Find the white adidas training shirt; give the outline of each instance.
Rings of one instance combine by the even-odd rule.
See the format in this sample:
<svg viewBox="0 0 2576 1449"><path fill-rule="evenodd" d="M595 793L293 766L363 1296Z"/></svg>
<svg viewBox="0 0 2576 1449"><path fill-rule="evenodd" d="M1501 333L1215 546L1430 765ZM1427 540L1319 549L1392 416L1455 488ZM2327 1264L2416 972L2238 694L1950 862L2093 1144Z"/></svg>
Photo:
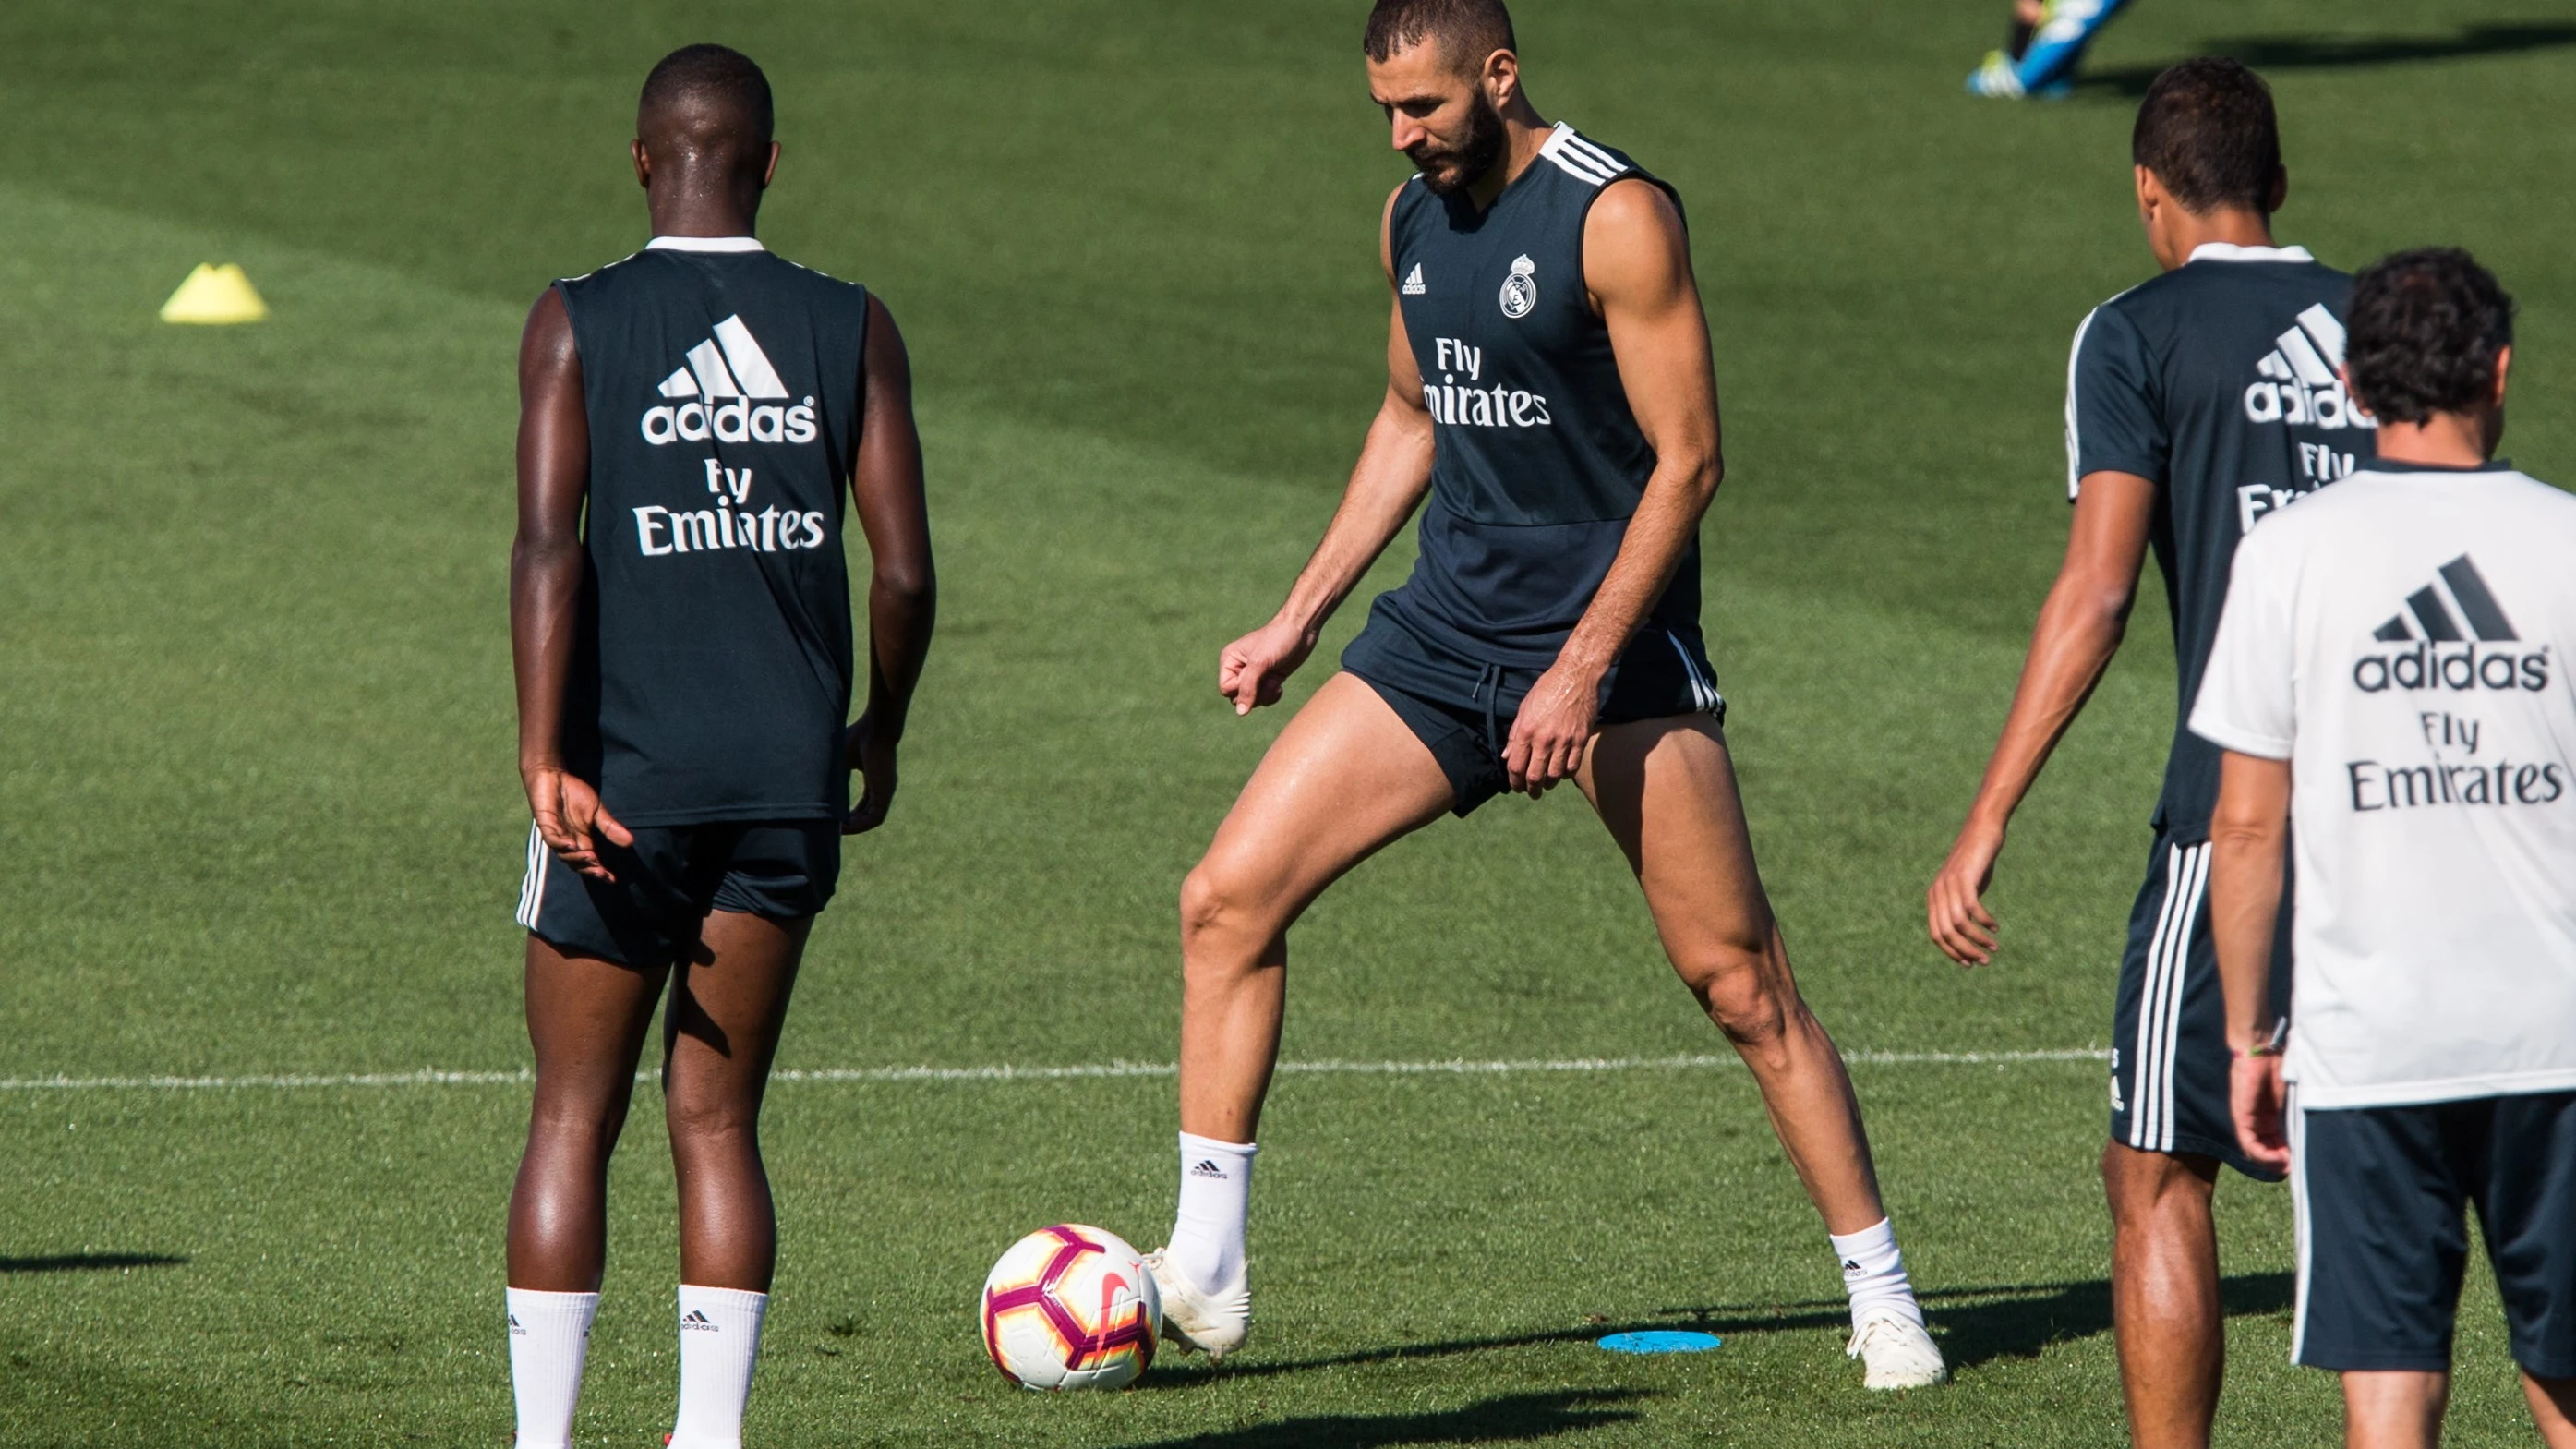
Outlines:
<svg viewBox="0 0 2576 1449"><path fill-rule="evenodd" d="M2576 679L2576 498L2506 468L2462 472L2380 463L2267 519L2239 546L2221 624L2190 721L2191 730L2233 752L2292 762L2296 883L2292 1025L2285 1068L2305 1109L2377 1107L2576 1088Z"/></svg>

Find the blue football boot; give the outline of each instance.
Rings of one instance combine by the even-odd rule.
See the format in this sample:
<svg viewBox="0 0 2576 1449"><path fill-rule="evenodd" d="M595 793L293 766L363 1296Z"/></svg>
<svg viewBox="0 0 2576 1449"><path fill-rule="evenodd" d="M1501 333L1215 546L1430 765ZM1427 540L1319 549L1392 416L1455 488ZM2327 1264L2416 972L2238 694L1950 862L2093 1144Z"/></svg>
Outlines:
<svg viewBox="0 0 2576 1449"><path fill-rule="evenodd" d="M2068 93L2076 66L2104 25L2128 4L2130 0L2049 0L2042 17L2018 59L2001 50L1990 52L1965 85L1971 93L1995 98L2058 97Z"/></svg>

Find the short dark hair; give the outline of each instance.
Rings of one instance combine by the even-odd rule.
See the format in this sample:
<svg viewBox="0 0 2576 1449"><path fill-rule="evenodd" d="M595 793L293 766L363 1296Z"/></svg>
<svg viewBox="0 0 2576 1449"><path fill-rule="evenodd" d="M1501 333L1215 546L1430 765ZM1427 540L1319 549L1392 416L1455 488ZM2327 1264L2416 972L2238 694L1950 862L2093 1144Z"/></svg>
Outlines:
<svg viewBox="0 0 2576 1449"><path fill-rule="evenodd" d="M2282 159L2277 120L2270 89L2260 76L2231 58L2201 57L2178 63L2156 76L2141 103L2133 131L2132 161L2154 173L2167 192L2186 210L2199 215L2230 206L2268 214Z"/></svg>
<svg viewBox="0 0 2576 1449"><path fill-rule="evenodd" d="M728 111L745 123L753 134L748 138L764 148L773 137L774 114L771 88L761 68L741 52L716 44L694 44L674 51L659 61L646 78L639 100L639 115L689 102L708 101Z"/></svg>
<svg viewBox="0 0 2576 1449"><path fill-rule="evenodd" d="M2354 399L2381 421L2420 425L2434 413L2468 411L2492 397L2499 353L2512 342L2514 303L2495 278L2466 251L2458 248L2424 248L2397 252L2362 270L2355 278L2348 316L2347 363Z"/></svg>
<svg viewBox="0 0 2576 1449"><path fill-rule="evenodd" d="M1369 60L1381 62L1430 38L1441 42L1453 62L1462 69L1478 67L1496 50L1517 50L1512 23L1503 0L1376 0L1365 29L1364 52Z"/></svg>

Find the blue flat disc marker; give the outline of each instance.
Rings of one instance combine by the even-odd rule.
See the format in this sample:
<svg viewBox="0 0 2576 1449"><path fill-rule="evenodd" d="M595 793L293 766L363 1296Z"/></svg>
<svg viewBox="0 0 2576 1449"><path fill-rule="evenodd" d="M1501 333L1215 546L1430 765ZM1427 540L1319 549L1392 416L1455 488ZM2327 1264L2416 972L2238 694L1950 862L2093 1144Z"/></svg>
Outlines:
<svg viewBox="0 0 2576 1449"><path fill-rule="evenodd" d="M1640 1331L1611 1334L1598 1340L1598 1347L1609 1351L1636 1354L1658 1354L1703 1352L1721 1347L1722 1339L1707 1333L1687 1331Z"/></svg>

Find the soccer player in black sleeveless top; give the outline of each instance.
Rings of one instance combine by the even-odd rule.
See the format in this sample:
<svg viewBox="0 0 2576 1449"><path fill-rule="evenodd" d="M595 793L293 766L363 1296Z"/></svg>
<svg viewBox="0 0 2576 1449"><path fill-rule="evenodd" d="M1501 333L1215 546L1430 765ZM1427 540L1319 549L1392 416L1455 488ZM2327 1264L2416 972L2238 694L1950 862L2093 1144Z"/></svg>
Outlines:
<svg viewBox="0 0 2576 1449"><path fill-rule="evenodd" d="M1251 1316L1242 1234L1254 1139L1284 1015L1287 928L1333 879L1394 839L1498 795L1576 783L1631 861L1674 966L1753 1071L1789 1155L1822 1215L1854 1306L1852 1347L1874 1389L1927 1385L1943 1375L1886 1220L1854 1096L1835 1047L1800 998L1751 854L1699 625L1697 529L1721 476L1713 365L1677 196L1618 152L1541 118L1522 91L1509 19L1499 0L1378 0L1365 40L1371 89L1418 173L1388 198L1380 253L1391 291L1388 388L1336 517L1276 618L1223 650L1219 686L1240 714L1275 702L1333 611L1418 508L1420 560L1407 584L1379 598L1341 665L1281 733L1182 889L1181 1198L1173 1237L1152 1259L1173 1340L1220 1357L1243 1342Z"/></svg>
<svg viewBox="0 0 2576 1449"><path fill-rule="evenodd" d="M623 1122L647 1028L667 983L662 1075L681 1221L680 1392L673 1449L736 1449L773 1267L776 1223L756 1136L760 1102L810 923L834 892L842 837L881 824L895 792L897 747L932 625L932 569L906 355L891 316L865 291L769 255L752 236L759 202L777 164L768 82L747 58L718 46L692 46L666 58L645 82L633 155L655 236L644 252L548 289L530 313L520 356L519 527L511 564L522 773L534 819L518 919L527 930L525 1007L537 1065L530 1135L511 1203L508 1234L509 1330L520 1449L566 1445L604 1262L606 1165ZM853 494L873 563L867 710L848 728L853 646L842 526L844 489ZM863 800L847 807L850 769L865 771Z"/></svg>

